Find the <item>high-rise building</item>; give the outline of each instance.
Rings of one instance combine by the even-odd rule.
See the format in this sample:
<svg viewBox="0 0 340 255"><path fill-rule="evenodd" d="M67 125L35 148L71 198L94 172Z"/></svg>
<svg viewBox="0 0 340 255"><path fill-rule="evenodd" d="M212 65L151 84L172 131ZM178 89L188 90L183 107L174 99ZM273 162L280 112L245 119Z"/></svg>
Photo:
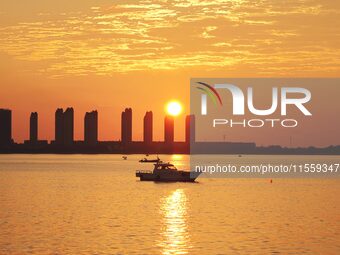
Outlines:
<svg viewBox="0 0 340 255"><path fill-rule="evenodd" d="M188 115L186 116L185 125L185 139L186 143L194 142L195 140L195 116L193 115Z"/></svg>
<svg viewBox="0 0 340 255"><path fill-rule="evenodd" d="M130 108L126 108L125 111L122 112L121 119L121 141L124 143L128 143L132 141L132 109Z"/></svg>
<svg viewBox="0 0 340 255"><path fill-rule="evenodd" d="M38 140L38 113L36 112L32 112L30 116L30 142L37 142Z"/></svg>
<svg viewBox="0 0 340 255"><path fill-rule="evenodd" d="M144 143L148 143L148 144L152 143L153 139L153 115L152 111L147 111L144 117L144 130L143 139Z"/></svg>
<svg viewBox="0 0 340 255"><path fill-rule="evenodd" d="M164 139L165 143L173 143L174 141L174 117L170 116L166 116L164 120Z"/></svg>
<svg viewBox="0 0 340 255"><path fill-rule="evenodd" d="M58 108L55 113L55 142L58 144L63 144L63 110L64 109Z"/></svg>
<svg viewBox="0 0 340 255"><path fill-rule="evenodd" d="M97 111L93 111L91 112L86 112L84 120L84 140L86 144L96 144L98 141L98 113Z"/></svg>
<svg viewBox="0 0 340 255"><path fill-rule="evenodd" d="M8 145L12 143L13 142L12 137L12 115L11 110L5 109L0 109L0 145Z"/></svg>
<svg viewBox="0 0 340 255"><path fill-rule="evenodd" d="M63 126L64 140L64 144L67 145L73 144L74 140L74 112L73 108L67 108L63 115Z"/></svg>
<svg viewBox="0 0 340 255"><path fill-rule="evenodd" d="M67 108L65 112L64 113L62 108L58 108L55 114L55 142L58 144L70 145L73 144L74 140L74 112L73 108Z"/></svg>

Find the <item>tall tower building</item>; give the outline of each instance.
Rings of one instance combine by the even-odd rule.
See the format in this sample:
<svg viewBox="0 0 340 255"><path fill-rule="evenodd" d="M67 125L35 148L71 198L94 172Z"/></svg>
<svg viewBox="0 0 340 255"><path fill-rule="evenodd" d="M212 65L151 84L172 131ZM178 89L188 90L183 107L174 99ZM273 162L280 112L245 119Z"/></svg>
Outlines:
<svg viewBox="0 0 340 255"><path fill-rule="evenodd" d="M187 115L185 121L185 141L186 143L195 142L195 116L193 115Z"/></svg>
<svg viewBox="0 0 340 255"><path fill-rule="evenodd" d="M122 112L121 119L121 141L124 143L128 143L132 141L132 109L130 108L126 108L125 111Z"/></svg>
<svg viewBox="0 0 340 255"><path fill-rule="evenodd" d="M98 113L97 111L93 111L91 112L86 112L84 120L84 140L86 144L96 144L98 141Z"/></svg>
<svg viewBox="0 0 340 255"><path fill-rule="evenodd" d="M74 112L73 108L67 108L63 115L63 130L64 140L64 144L67 145L73 144L74 140Z"/></svg>
<svg viewBox="0 0 340 255"><path fill-rule="evenodd" d="M63 110L64 109L58 108L55 113L55 142L58 144L63 144Z"/></svg>
<svg viewBox="0 0 340 255"><path fill-rule="evenodd" d="M55 117L55 142L58 144L70 145L73 144L74 140L74 112L73 108L67 108L65 112L63 112L63 109L59 108L56 110Z"/></svg>
<svg viewBox="0 0 340 255"><path fill-rule="evenodd" d="M144 143L148 143L148 144L152 143L153 139L153 115L152 111L147 111L144 117L144 128L143 139Z"/></svg>
<svg viewBox="0 0 340 255"><path fill-rule="evenodd" d="M8 145L12 143L13 142L12 137L12 115L11 110L5 109L0 109L0 145Z"/></svg>
<svg viewBox="0 0 340 255"><path fill-rule="evenodd" d="M164 139L165 143L173 143L174 141L174 117L170 116L166 116L164 120Z"/></svg>
<svg viewBox="0 0 340 255"><path fill-rule="evenodd" d="M38 113L36 112L32 112L30 116L30 142L37 142L38 140Z"/></svg>

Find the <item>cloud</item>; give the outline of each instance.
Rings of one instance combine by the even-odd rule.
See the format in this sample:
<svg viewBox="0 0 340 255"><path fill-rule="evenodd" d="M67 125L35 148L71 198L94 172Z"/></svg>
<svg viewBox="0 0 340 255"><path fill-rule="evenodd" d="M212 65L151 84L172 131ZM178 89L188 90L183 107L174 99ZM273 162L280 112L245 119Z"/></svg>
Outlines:
<svg viewBox="0 0 340 255"><path fill-rule="evenodd" d="M308 71L321 70L334 72L339 71L339 34L337 29L340 25L337 17L339 10L323 1L293 1L283 2L264 0L255 2L242 0L224 0L202 1L195 0L151 1L141 0L133 4L118 4L108 7L94 6L86 12L61 13L57 15L49 13L39 13L35 21L23 22L7 26L0 26L0 51L18 60L32 62L32 71L53 77L68 75L85 75L89 74L106 75L147 70L171 70L185 68L201 68L224 69L227 65L229 69L247 66L263 73L288 72L295 69L304 69ZM35 63L39 63L37 71Z"/></svg>
<svg viewBox="0 0 340 255"><path fill-rule="evenodd" d="M201 35L202 38L207 38L205 39L211 38L215 38L215 36L210 33L218 28L215 26L207 26L206 28L205 26L203 33Z"/></svg>

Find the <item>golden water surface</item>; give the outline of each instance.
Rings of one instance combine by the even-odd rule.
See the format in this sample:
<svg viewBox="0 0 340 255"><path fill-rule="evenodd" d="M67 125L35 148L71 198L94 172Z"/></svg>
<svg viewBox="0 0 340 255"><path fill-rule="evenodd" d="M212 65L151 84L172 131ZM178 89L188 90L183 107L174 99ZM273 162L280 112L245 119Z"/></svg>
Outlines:
<svg viewBox="0 0 340 255"><path fill-rule="evenodd" d="M162 254L166 255L181 254L340 254L340 181L335 179L274 179L273 184L267 179L221 179L199 178L197 183L164 183L140 182L133 175L138 168L149 168L153 166L136 162L144 155L129 155L127 160L123 161L120 155L0 155L0 254ZM170 160L183 167L189 164L189 156L179 155L161 155L162 160ZM248 156L255 160L260 160L261 156Z"/></svg>

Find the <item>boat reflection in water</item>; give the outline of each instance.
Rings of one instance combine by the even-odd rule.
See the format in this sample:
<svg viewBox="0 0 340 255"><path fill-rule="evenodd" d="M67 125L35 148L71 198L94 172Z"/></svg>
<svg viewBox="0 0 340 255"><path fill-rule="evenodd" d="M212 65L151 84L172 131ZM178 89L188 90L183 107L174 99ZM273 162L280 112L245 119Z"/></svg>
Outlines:
<svg viewBox="0 0 340 255"><path fill-rule="evenodd" d="M189 236L186 219L188 217L187 212L187 198L184 189L177 189L168 196L162 199L160 211L162 215L163 224L162 227L162 238L159 245L162 249L162 254L166 255L183 254L187 254L190 247L189 244Z"/></svg>

